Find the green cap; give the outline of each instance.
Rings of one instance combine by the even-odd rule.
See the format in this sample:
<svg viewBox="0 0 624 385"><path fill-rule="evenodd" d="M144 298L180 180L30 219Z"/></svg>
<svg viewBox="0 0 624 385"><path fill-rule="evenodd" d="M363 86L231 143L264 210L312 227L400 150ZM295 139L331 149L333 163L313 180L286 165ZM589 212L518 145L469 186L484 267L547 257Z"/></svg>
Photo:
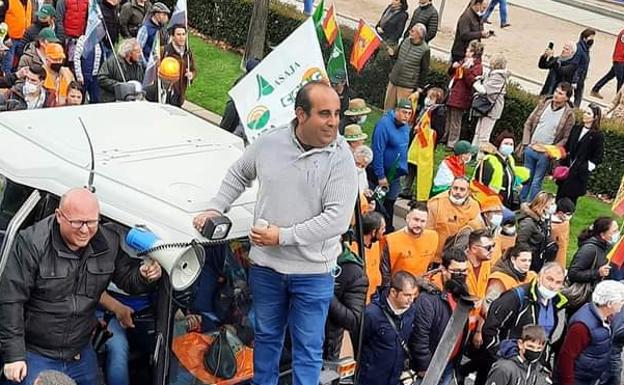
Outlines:
<svg viewBox="0 0 624 385"><path fill-rule="evenodd" d="M396 108L401 109L408 109L412 110L412 106L411 102L407 99L405 98L400 98L397 103Z"/></svg>
<svg viewBox="0 0 624 385"><path fill-rule="evenodd" d="M478 151L478 147L473 145L469 142L464 140L460 140L455 144L454 149L454 153L457 155L468 154L466 153L476 154Z"/></svg>
<svg viewBox="0 0 624 385"><path fill-rule="evenodd" d="M330 81L332 84L336 84L340 83L345 82L347 77L346 73L342 70L338 70L336 71L330 75Z"/></svg>
<svg viewBox="0 0 624 385"><path fill-rule="evenodd" d="M60 41L57 37L55 32L52 28L48 27L42 29L41 30L38 35L38 39L45 40L49 42L60 43Z"/></svg>
<svg viewBox="0 0 624 385"><path fill-rule="evenodd" d="M41 18L46 17L56 17L56 11L55 9L52 5L48 4L43 4L36 14L36 16Z"/></svg>

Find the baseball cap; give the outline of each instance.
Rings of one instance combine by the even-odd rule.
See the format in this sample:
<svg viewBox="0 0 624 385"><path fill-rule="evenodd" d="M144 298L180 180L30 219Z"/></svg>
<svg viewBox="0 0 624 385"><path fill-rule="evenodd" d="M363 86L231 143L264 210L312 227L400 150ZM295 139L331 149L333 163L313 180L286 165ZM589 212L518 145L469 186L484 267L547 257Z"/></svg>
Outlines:
<svg viewBox="0 0 624 385"><path fill-rule="evenodd" d="M473 145L467 141L463 140L459 140L455 145L454 148L454 152L456 155L467 154L467 153L476 154L478 151L478 147Z"/></svg>
<svg viewBox="0 0 624 385"><path fill-rule="evenodd" d="M38 39L45 40L49 42L58 43L60 43L60 41L57 37L55 32L52 28L48 27L41 29L38 35L37 36Z"/></svg>
<svg viewBox="0 0 624 385"><path fill-rule="evenodd" d="M397 103L396 108L401 109L408 109L412 110L412 104L409 100L405 98L402 98L397 101Z"/></svg>
<svg viewBox="0 0 624 385"><path fill-rule="evenodd" d="M56 17L56 11L54 7L52 5L48 4L43 4L40 9L37 11L36 16L41 18L46 17Z"/></svg>
<svg viewBox="0 0 624 385"><path fill-rule="evenodd" d="M151 13L164 13L171 14L171 12L169 8L164 4L161 2L158 2L154 3L151 9Z"/></svg>
<svg viewBox="0 0 624 385"><path fill-rule="evenodd" d="M51 43L45 46L45 54L49 59L54 60L63 59L65 58L65 54L63 48L60 44L56 43Z"/></svg>

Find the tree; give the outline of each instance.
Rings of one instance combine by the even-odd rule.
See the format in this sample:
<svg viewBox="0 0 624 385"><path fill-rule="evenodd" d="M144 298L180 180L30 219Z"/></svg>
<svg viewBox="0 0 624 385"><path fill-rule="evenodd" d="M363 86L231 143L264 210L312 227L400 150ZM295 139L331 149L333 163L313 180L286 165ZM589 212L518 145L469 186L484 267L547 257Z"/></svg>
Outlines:
<svg viewBox="0 0 624 385"><path fill-rule="evenodd" d="M269 0L255 0L252 16L250 21L245 51L241 65L244 69L245 64L249 58L255 58L262 59L264 55L264 51L269 7Z"/></svg>

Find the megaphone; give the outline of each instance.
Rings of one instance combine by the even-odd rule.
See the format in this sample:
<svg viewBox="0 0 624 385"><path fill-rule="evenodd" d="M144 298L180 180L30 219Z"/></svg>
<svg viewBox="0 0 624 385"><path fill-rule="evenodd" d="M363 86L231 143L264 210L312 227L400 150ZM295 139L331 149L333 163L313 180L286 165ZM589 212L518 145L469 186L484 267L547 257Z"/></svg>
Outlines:
<svg viewBox="0 0 624 385"><path fill-rule="evenodd" d="M202 264L196 250L198 249L190 245L181 247L175 244L166 244L154 233L144 228L136 227L130 230L126 236L126 243L131 247L140 253L152 249L148 255L159 263L167 272L170 278L173 289L180 291L188 288L197 278L201 272Z"/></svg>

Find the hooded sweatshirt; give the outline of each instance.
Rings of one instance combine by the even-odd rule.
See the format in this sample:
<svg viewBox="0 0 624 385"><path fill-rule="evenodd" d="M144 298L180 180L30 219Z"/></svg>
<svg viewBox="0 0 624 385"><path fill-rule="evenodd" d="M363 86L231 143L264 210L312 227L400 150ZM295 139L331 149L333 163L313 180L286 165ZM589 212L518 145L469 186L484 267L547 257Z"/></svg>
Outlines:
<svg viewBox="0 0 624 385"><path fill-rule="evenodd" d="M493 365L485 385L535 385L545 383L540 380L539 375L541 368L539 362L532 364L527 363L519 354L517 340L506 340L501 342L499 350L499 360Z"/></svg>

